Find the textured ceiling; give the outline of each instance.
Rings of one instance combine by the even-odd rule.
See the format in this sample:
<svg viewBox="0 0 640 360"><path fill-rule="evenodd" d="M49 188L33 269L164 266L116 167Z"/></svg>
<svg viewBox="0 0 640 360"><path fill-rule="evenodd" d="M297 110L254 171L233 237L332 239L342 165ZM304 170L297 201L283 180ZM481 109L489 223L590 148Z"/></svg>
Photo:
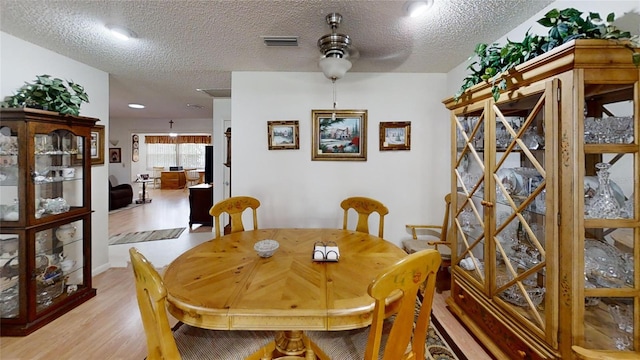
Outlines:
<svg viewBox="0 0 640 360"><path fill-rule="evenodd" d="M115 118L140 118L175 119L212 117L211 96L195 89L229 90L231 86L231 71L319 71L317 63L320 55L315 42L330 30L324 19L329 12L338 12L344 16L339 32L350 36L360 54L350 72L447 72L468 58L477 43L494 41L544 8L553 0L436 0L428 15L418 18L408 18L404 12L406 1L334 1L328 0L288 1L214 0L0 0L0 30L104 71L110 73L110 117ZM260 37L265 35L290 35L299 37L299 47L266 47ZM113 39L105 28L106 24L124 25L137 33L138 38L122 43ZM148 107L143 110L133 110L126 107L129 102L143 103ZM202 105L200 109L186 104ZM50 74L60 77L64 74Z"/></svg>

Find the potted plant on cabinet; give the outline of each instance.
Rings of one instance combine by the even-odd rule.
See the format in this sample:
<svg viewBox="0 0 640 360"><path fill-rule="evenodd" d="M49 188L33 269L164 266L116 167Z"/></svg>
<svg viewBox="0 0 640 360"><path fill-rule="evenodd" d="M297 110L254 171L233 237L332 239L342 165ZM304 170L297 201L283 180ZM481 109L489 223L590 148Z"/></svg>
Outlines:
<svg viewBox="0 0 640 360"><path fill-rule="evenodd" d="M7 96L1 104L2 107L11 108L25 107L42 109L57 112L61 114L65 114L78 116L81 104L84 102L89 102L88 96L84 90L84 87L71 81L67 81L57 78L53 78L49 75L41 75L32 83L25 83L13 96Z"/></svg>
<svg viewBox="0 0 640 360"><path fill-rule="evenodd" d="M550 29L547 36L540 36L531 34L527 31L523 40L519 42L508 40L506 45L501 47L496 43L490 45L481 43L476 46L474 54L468 59L474 61L466 68L472 72L464 78L462 86L453 98L459 100L467 89L484 81L491 81L493 98L497 100L501 90L505 90L507 86L506 81L501 75L506 72L525 62L568 42L577 39L604 39L620 41L632 51L632 58L635 65L640 67L640 52L636 49L640 47L640 41L637 35L632 37L630 32L620 30L611 24L615 19L614 13L610 13L604 21L598 13L590 12L586 18L582 19L582 12L572 8L560 10L553 9L536 22Z"/></svg>

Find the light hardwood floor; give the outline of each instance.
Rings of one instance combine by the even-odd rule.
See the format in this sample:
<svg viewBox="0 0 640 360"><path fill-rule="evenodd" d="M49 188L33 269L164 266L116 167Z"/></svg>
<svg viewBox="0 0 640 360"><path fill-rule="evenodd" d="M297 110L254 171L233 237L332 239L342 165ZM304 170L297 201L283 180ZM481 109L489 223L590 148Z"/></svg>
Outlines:
<svg viewBox="0 0 640 360"><path fill-rule="evenodd" d="M0 359L70 359L127 359L142 360L146 355L146 343L135 295L132 270L128 265L128 250L133 244L109 246L112 268L94 277L93 284L97 291L97 296L28 336L24 337L0 337ZM201 227L190 230L188 226L189 207L187 190L151 190L152 203L109 215L109 235L127 232L178 227L187 227L179 239L153 241L134 245L158 268L164 267L182 252L213 237L210 227ZM447 331L470 360L491 359L477 342L466 331L446 307L445 302L448 292L435 296L433 311Z"/></svg>

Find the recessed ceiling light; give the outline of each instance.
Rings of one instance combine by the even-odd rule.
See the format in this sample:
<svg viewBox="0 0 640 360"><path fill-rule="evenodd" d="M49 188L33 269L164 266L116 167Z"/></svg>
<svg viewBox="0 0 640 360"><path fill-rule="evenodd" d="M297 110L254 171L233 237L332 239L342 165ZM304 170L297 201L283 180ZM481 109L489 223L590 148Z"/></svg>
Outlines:
<svg viewBox="0 0 640 360"><path fill-rule="evenodd" d="M198 109L203 109L204 107L204 106L197 104L192 104L188 103L185 105L189 108Z"/></svg>
<svg viewBox="0 0 640 360"><path fill-rule="evenodd" d="M145 107L145 106L141 104L131 103L127 105L129 106L128 107L135 109L144 109Z"/></svg>
<svg viewBox="0 0 640 360"><path fill-rule="evenodd" d="M417 17L425 13L433 4L433 0L429 0L425 1L411 1L406 4L406 8L407 14L411 17Z"/></svg>
<svg viewBox="0 0 640 360"><path fill-rule="evenodd" d="M137 38L137 34L131 30L125 27L117 25L109 24L105 26L110 30L113 35L119 39L124 40L128 40L132 38Z"/></svg>

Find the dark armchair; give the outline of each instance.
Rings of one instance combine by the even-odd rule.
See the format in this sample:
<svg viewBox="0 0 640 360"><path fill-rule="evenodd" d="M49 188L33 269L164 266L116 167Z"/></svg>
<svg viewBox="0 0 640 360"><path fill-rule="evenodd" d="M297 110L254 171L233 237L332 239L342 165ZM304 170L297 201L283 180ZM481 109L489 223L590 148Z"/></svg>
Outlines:
<svg viewBox="0 0 640 360"><path fill-rule="evenodd" d="M111 180L109 180L109 210L112 210L127 206L132 203L133 199L133 190L131 185L127 184L123 184L112 186Z"/></svg>

